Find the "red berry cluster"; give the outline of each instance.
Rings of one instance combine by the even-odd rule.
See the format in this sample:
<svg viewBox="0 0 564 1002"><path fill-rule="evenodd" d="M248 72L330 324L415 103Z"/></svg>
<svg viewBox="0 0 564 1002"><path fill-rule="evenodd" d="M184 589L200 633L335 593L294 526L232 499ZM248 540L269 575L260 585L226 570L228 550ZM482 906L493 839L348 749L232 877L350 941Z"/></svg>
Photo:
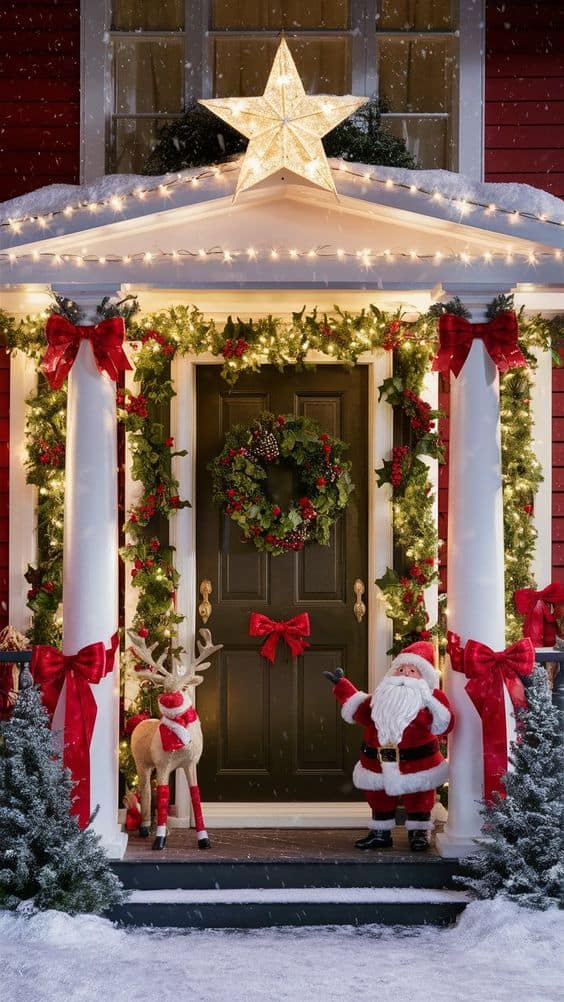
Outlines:
<svg viewBox="0 0 564 1002"><path fill-rule="evenodd" d="M148 417L147 400L143 394L135 395L126 395L124 389L118 389L116 395L116 401L118 407L125 410L127 414L133 415L144 419Z"/></svg>
<svg viewBox="0 0 564 1002"><path fill-rule="evenodd" d="M172 357L175 352L175 348L173 344L168 341L165 336L154 330L149 330L144 333L141 339L142 344L145 345L151 340L152 340L159 344L163 349L163 354L168 357Z"/></svg>
<svg viewBox="0 0 564 1002"><path fill-rule="evenodd" d="M319 324L319 331L323 337L327 338L331 338L333 336L333 332L330 326L325 323Z"/></svg>
<svg viewBox="0 0 564 1002"><path fill-rule="evenodd" d="M383 350L393 350L397 345L399 340L397 337L401 329L401 322L397 320L393 320L389 324L386 331L386 337L382 344Z"/></svg>
<svg viewBox="0 0 564 1002"><path fill-rule="evenodd" d="M134 562L134 566L131 571L132 578L135 578L141 570L151 570L155 565L155 561L151 558L147 558L143 560L137 557Z"/></svg>
<svg viewBox="0 0 564 1002"><path fill-rule="evenodd" d="M301 510L301 515L304 522L310 521L316 518L317 514L312 504L311 500L307 497L302 497L298 500L298 504Z"/></svg>
<svg viewBox="0 0 564 1002"><path fill-rule="evenodd" d="M431 408L430 404L424 401L412 391L407 388L403 391L403 397L407 404L406 409L410 416L410 426L419 435L424 435L431 431L433 427L433 421L431 417Z"/></svg>
<svg viewBox="0 0 564 1002"><path fill-rule="evenodd" d="M35 599L40 592L42 591L48 594L52 594L55 590L55 584L52 580L48 580L39 585L33 586L27 593L27 598L31 600Z"/></svg>
<svg viewBox="0 0 564 1002"><path fill-rule="evenodd" d="M63 443L57 442L50 446L45 440L41 439L38 444L39 450L38 456L40 464L59 468L64 465L65 451Z"/></svg>
<svg viewBox="0 0 564 1002"><path fill-rule="evenodd" d="M391 482L394 487L397 487L401 485L403 477L403 462L408 453L408 446L399 446L392 449L391 472Z"/></svg>
<svg viewBox="0 0 564 1002"><path fill-rule="evenodd" d="M226 340L223 346L222 351L224 358L228 359L234 357L241 358L249 348L249 343L243 338L236 339L230 339Z"/></svg>
<svg viewBox="0 0 564 1002"><path fill-rule="evenodd" d="M248 450L244 447L240 447L237 449L233 449L233 448L228 451L228 454L221 459L221 464L226 467L230 466L232 462L238 455L243 456L248 454Z"/></svg>

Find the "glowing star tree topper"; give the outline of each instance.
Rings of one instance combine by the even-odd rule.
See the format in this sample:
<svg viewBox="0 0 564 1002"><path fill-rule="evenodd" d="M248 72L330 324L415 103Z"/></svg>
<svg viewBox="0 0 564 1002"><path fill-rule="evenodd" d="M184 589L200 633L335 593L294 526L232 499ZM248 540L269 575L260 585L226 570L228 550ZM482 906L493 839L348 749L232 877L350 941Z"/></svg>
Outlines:
<svg viewBox="0 0 564 1002"><path fill-rule="evenodd" d="M235 197L242 191L250 188L282 169L287 169L325 189L336 192L321 138L366 102L369 98L349 96L307 95L284 37L279 44L263 96L259 97L224 98L199 101L206 107L250 140L241 166Z"/></svg>

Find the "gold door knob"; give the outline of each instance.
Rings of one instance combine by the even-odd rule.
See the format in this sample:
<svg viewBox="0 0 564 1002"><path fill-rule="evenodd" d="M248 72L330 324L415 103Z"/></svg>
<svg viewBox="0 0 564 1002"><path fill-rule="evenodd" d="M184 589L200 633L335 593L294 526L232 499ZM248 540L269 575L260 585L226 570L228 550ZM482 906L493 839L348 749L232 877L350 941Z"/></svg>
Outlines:
<svg viewBox="0 0 564 1002"><path fill-rule="evenodd" d="M209 596L213 590L211 582L207 579L204 579L200 584L199 589L202 599L202 600L198 607L198 611L202 621L205 625L209 619L212 613L212 606L209 600Z"/></svg>
<svg viewBox="0 0 564 1002"><path fill-rule="evenodd" d="M353 611L358 623L360 623L366 614L366 604L361 600L365 592L365 587L364 582L360 579L356 579L353 586L356 600L353 607Z"/></svg>

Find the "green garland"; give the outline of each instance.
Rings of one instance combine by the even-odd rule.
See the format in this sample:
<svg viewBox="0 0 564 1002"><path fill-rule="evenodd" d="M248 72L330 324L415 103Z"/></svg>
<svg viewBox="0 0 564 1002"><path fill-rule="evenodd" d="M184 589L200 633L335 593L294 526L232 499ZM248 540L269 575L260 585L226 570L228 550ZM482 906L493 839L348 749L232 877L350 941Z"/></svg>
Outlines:
<svg viewBox="0 0 564 1002"><path fill-rule="evenodd" d="M240 528L244 542L252 540L257 549L276 555L303 548L306 543L315 542L328 545L331 526L342 513L354 488L350 476L350 463L343 459L347 447L345 443L322 432L317 424L308 418L289 414L277 416L264 412L248 426L236 426L227 434L222 452L211 462L214 499ZM274 462L290 463L299 478L298 489L299 498L285 510L270 500L265 489L269 466Z"/></svg>
<svg viewBox="0 0 564 1002"><path fill-rule="evenodd" d="M262 365L307 367L308 352L318 351L345 365L354 365L362 353L380 349L394 351L394 377L381 386L381 396L403 415L410 439L377 471L379 484L389 483L393 496L394 538L402 571L389 569L379 582L387 602L388 615L394 619L394 648L429 633L422 592L437 576L437 544L431 485L424 457L442 458L435 425L437 414L426 407L420 397L424 376L436 346L436 309L409 323L398 312L390 315L373 306L355 315L336 308L331 315L297 311L288 322L268 316L255 322L229 319L222 329L195 309L181 306L144 317L141 324L129 308L125 319L129 339L138 343L135 371L139 394L118 394L119 415L126 428L133 461L132 475L142 486L140 499L127 516L124 556L133 563L132 578L139 595L133 626L164 644L173 643L181 616L174 609L178 578L166 529L169 517L189 502L180 498L178 484L170 469L175 447L158 412L165 413L174 394L169 364L176 355L210 353L224 358L222 375L232 386L242 371L258 371ZM57 642L59 629L56 613L61 594L61 551L65 401L64 391L52 392L41 379L37 393L30 398L26 434L28 446L28 482L38 485L39 562L27 572L31 586L28 602L33 614L32 642ZM519 627L512 610L512 590L529 583L535 536L529 514L541 475L533 462L529 411L530 377L524 371L507 373L502 380L502 417L506 534L506 590L510 635ZM18 321L2 313L0 321L9 348L21 350L38 360L43 355L45 314ZM520 345L526 353L535 345L547 349L560 332L560 324L538 317L526 320L520 316ZM105 302L99 309L99 316L115 315L116 309Z"/></svg>

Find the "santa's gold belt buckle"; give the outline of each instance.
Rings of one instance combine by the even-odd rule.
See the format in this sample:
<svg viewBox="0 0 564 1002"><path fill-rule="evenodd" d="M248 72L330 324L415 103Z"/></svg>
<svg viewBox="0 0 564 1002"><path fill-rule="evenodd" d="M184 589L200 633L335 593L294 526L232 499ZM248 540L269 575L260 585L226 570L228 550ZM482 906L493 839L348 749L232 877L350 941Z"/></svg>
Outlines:
<svg viewBox="0 0 564 1002"><path fill-rule="evenodd" d="M380 745L378 748L378 755L381 763L386 762L394 761L395 763L399 763L400 757L400 750L398 745L392 744L387 745ZM382 752L394 752L394 758L392 759L387 756L383 757Z"/></svg>

